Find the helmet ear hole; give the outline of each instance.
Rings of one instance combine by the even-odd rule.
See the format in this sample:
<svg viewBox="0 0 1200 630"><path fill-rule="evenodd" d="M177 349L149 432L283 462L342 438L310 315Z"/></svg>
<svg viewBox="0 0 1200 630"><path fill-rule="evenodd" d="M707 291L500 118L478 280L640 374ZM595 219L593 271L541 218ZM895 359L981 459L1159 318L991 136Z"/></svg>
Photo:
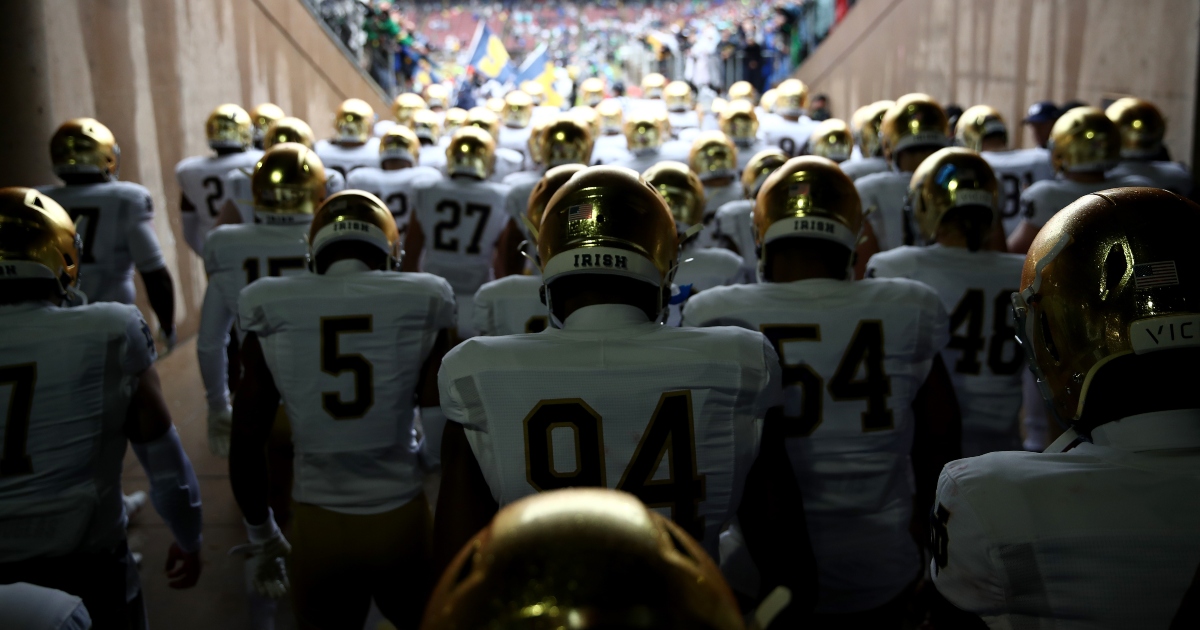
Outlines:
<svg viewBox="0 0 1200 630"><path fill-rule="evenodd" d="M476 540L471 543L472 550L468 553L456 575L454 583L455 586L461 585L470 575L474 569L476 551L479 546L479 541Z"/></svg>
<svg viewBox="0 0 1200 630"><path fill-rule="evenodd" d="M1040 321L1042 342L1046 351L1055 362L1059 363L1061 359L1059 352L1053 338L1049 323L1049 320L1044 311L1040 311L1039 315Z"/></svg>
<svg viewBox="0 0 1200 630"><path fill-rule="evenodd" d="M696 562L696 559L688 548L678 537L673 527L667 527L666 529L670 539L676 551L681 555L693 562Z"/></svg>
<svg viewBox="0 0 1200 630"><path fill-rule="evenodd" d="M1124 245L1116 244L1109 248L1104 261L1103 272L1100 279L1100 299L1107 299L1122 289L1130 274L1131 270Z"/></svg>

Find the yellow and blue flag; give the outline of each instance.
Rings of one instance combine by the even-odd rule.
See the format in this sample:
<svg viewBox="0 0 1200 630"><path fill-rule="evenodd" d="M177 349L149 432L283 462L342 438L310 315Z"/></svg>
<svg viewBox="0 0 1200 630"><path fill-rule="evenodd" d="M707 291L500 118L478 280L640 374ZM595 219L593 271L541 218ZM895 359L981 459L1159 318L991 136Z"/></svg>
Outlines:
<svg viewBox="0 0 1200 630"><path fill-rule="evenodd" d="M471 45L468 66L474 67L476 71L489 78L503 80L510 66L510 57L501 39L481 20L478 25Z"/></svg>
<svg viewBox="0 0 1200 630"><path fill-rule="evenodd" d="M563 97L554 89L555 75L555 67L548 53L548 46L543 43L528 55L517 71L517 85L530 81L542 84L545 97L544 105L561 107L563 103Z"/></svg>

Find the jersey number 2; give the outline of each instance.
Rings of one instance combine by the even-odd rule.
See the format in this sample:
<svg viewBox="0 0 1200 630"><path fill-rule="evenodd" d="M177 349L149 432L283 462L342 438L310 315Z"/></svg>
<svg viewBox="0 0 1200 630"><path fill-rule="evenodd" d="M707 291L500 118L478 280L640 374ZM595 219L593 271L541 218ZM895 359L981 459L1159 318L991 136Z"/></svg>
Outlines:
<svg viewBox="0 0 1200 630"><path fill-rule="evenodd" d="M673 520L696 537L703 537L703 518L698 516L698 505L706 497L706 477L698 474L691 395L689 390L662 393L648 425L616 489L631 493L649 507L670 507ZM581 399L541 400L524 420L527 481L540 491L582 486L607 487L602 417ZM575 470L561 472L555 468L551 432L557 428L570 429L574 438ZM664 457L669 459L668 479L652 479Z"/></svg>
<svg viewBox="0 0 1200 630"><path fill-rule="evenodd" d="M0 477L5 477L29 474L33 472L30 458L27 453L27 444L33 397L37 376L36 362L19 365L0 367L0 385L11 385L5 422L3 455L0 459Z"/></svg>
<svg viewBox="0 0 1200 630"><path fill-rule="evenodd" d="M339 344L340 334L368 333L373 331L373 319L371 315L360 316L332 317L322 318L320 322L320 358L322 371L336 377L349 370L353 375L355 397L350 401L344 401L339 391L321 392L322 408L335 420L350 420L362 418L374 404L373 383L373 365L361 354L340 354Z"/></svg>

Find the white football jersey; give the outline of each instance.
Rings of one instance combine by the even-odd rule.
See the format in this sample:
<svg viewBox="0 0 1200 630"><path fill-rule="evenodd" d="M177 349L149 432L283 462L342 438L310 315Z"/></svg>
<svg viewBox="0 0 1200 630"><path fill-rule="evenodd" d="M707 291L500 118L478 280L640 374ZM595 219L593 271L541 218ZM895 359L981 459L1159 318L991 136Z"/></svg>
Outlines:
<svg viewBox="0 0 1200 630"><path fill-rule="evenodd" d="M112 303L97 303L65 309L39 302L0 307L0 435L7 436L0 470L0 562L13 562L30 558L109 550L125 539L125 520L120 478L127 441L123 431L128 405L139 374L152 366L156 356L151 332L136 307Z"/></svg>
<svg viewBox="0 0 1200 630"><path fill-rule="evenodd" d="M314 149L327 171L336 171L344 177L355 168L364 167L380 167L379 148L380 139L372 137L365 144L353 146L344 146L325 140L320 140L315 143Z"/></svg>
<svg viewBox="0 0 1200 630"><path fill-rule="evenodd" d="M398 124L394 120L386 119L377 121L373 126L372 131L373 137L380 138Z"/></svg>
<svg viewBox="0 0 1200 630"><path fill-rule="evenodd" d="M958 608L981 616L992 628L1108 629L1115 628L1170 628L1200 565L1200 538L1196 537L1200 506L1200 409L1142 414L1102 425L1092 431L1091 442L1082 442L1065 452L1001 452L951 462L942 470L931 524L935 549L930 569L938 591Z"/></svg>
<svg viewBox="0 0 1200 630"><path fill-rule="evenodd" d="M658 158L655 162L669 160L678 161L686 164L690 164L689 159L693 141L677 140L668 140L661 145L658 152Z"/></svg>
<svg viewBox="0 0 1200 630"><path fill-rule="evenodd" d="M416 215L424 234L421 270L446 278L453 289L459 306L458 319L458 335L463 338L474 334L472 298L479 287L492 278L493 254L500 235L509 220L505 207L510 188L503 184L464 178L450 178L424 184L417 189Z"/></svg>
<svg viewBox="0 0 1200 630"><path fill-rule="evenodd" d="M688 129L698 129L700 124L697 114L693 111L682 111L678 112L668 112L668 120L670 124L672 136L678 138L683 130Z"/></svg>
<svg viewBox="0 0 1200 630"><path fill-rule="evenodd" d="M197 354L210 410L228 409L226 338L238 314L237 302L240 291L258 278L307 273L306 264L308 223L281 225L246 223L219 226L211 232L204 251L205 270L208 276L208 282L201 310L197 342Z"/></svg>
<svg viewBox="0 0 1200 630"><path fill-rule="evenodd" d="M615 166L620 166L632 169L638 172L639 174L661 161L672 159L663 156L659 149L654 151L647 151L639 154L630 152L626 159L614 163ZM687 164L686 153L683 162Z"/></svg>
<svg viewBox="0 0 1200 630"><path fill-rule="evenodd" d="M777 401L779 370L774 351L758 333L732 328L705 330L669 328L653 323L636 307L608 304L583 307L568 317L563 330L550 328L539 334L473 338L446 354L439 376L442 407L448 419L462 424L495 500L502 506L536 492L574 486L602 486L630 492L692 533L715 558L719 531L736 514L746 476L757 454L762 417Z"/></svg>
<svg viewBox="0 0 1200 630"><path fill-rule="evenodd" d="M910 240L915 240L916 231L904 211L907 200L908 187L912 174L907 172L887 171L861 177L854 182L860 198L865 218L870 223L878 242L880 251L886 251L905 244Z"/></svg>
<svg viewBox="0 0 1200 630"><path fill-rule="evenodd" d="M255 223L253 200L252 183L250 175L253 171L240 169L231 170L225 174L225 185L230 197L237 209L242 223ZM346 188L346 180L338 170L326 169L326 195L329 196Z"/></svg>
<svg viewBox="0 0 1200 630"><path fill-rule="evenodd" d="M996 152L985 152L979 153L991 166L1001 187L1001 214L1006 236L1011 234L1020 222L1020 199L1023 191L1037 181L1054 179L1054 171L1050 161L1049 151L1041 148Z"/></svg>
<svg viewBox="0 0 1200 630"><path fill-rule="evenodd" d="M1025 356L1017 342L1010 295L1019 290L1024 256L990 251L971 252L967 249L934 245L929 247L901 247L874 255L867 264L867 277L902 278L920 281L936 290L950 316L950 342L941 354L953 381L962 417L962 455L967 457L1000 450L1018 450L1022 447L1017 423L1022 402L1021 376L1025 368Z"/></svg>
<svg viewBox="0 0 1200 630"><path fill-rule="evenodd" d="M501 182L507 177L515 173L525 170L526 159L523 153L510 149L501 147L497 147L495 153L495 160L493 174L488 180L494 182Z"/></svg>
<svg viewBox="0 0 1200 630"><path fill-rule="evenodd" d="M734 284L741 279L743 262L740 256L726 249L718 247L704 248L697 248L693 246L680 253L680 262L673 283L679 292L672 296L666 325L678 327L681 323L683 306L691 295L710 288Z"/></svg>
<svg viewBox="0 0 1200 630"><path fill-rule="evenodd" d="M726 239L736 247L742 260L741 283L752 283L757 281L757 269L758 259L752 220L755 201L751 199L740 199L726 203L717 210L714 227L718 243Z"/></svg>
<svg viewBox="0 0 1200 630"><path fill-rule="evenodd" d="M765 149L774 148L774 145L768 144L760 139L749 145L745 146L739 144L736 145L737 153L737 164L738 172L741 173L750 162L754 156Z"/></svg>
<svg viewBox="0 0 1200 630"><path fill-rule="evenodd" d="M820 589L816 611L826 613L857 612L883 605L904 590L921 572L919 549L908 531L913 510L914 481L910 456L914 432L912 402L948 337L946 312L934 290L917 282L901 279L850 281L812 279L796 282L729 286L711 289L694 296L684 308L684 325L738 325L763 332L775 346L781 358L784 393L783 414L796 428L785 444L803 495L809 532L818 565Z"/></svg>
<svg viewBox="0 0 1200 630"><path fill-rule="evenodd" d="M371 271L359 261L337 261L323 275L311 274L282 278L265 278L243 289L238 304L239 329L256 334L287 413L296 450L293 499L345 514L377 514L403 506L422 492L422 475L412 437L414 394L439 331L455 326L453 293L445 280L429 274Z"/></svg>
<svg viewBox="0 0 1200 630"><path fill-rule="evenodd" d="M446 162L445 151L445 146L439 145L425 145L423 144L420 149L418 158L420 166L431 167L444 174Z"/></svg>
<svg viewBox="0 0 1200 630"><path fill-rule="evenodd" d="M885 158L881 157L868 157L870 158L851 159L841 163L839 165L843 173L853 181L871 174L885 172L891 169Z"/></svg>
<svg viewBox="0 0 1200 630"><path fill-rule="evenodd" d="M627 150L627 138L621 134L602 135L597 138L593 146L590 165L614 165L630 160L634 155Z"/></svg>
<svg viewBox="0 0 1200 630"><path fill-rule="evenodd" d="M136 183L117 181L84 185L40 187L40 191L57 201L75 221L77 233L82 241L79 287L91 302L108 301L132 304L135 298L134 270L146 272L162 269L166 266L158 239L153 226L153 199L146 188Z"/></svg>
<svg viewBox="0 0 1200 630"><path fill-rule="evenodd" d="M1140 176L1150 181L1156 187L1162 188L1186 197L1190 197L1193 187L1193 182L1191 174L1185 165L1176 162L1158 161L1125 160L1121 162L1117 167L1108 173L1109 178L1121 178L1129 176Z"/></svg>
<svg viewBox="0 0 1200 630"><path fill-rule="evenodd" d="M1064 179L1053 179L1034 183L1023 191L1020 198L1021 210L1021 219L1040 229L1060 210L1086 195L1104 190L1128 186L1153 186L1150 181L1138 176L1127 176L1117 179L1108 179L1104 182L1094 183L1077 182Z"/></svg>
<svg viewBox="0 0 1200 630"><path fill-rule="evenodd" d="M544 175L544 170L526 171L512 174L504 179L503 183L511 188L505 201L505 210L507 215L518 223L524 234L526 227L521 218L527 214L528 202L533 190Z"/></svg>
<svg viewBox="0 0 1200 630"><path fill-rule="evenodd" d="M760 125L761 132L768 146L776 146L789 156L793 157L801 155L805 146L818 124L806 115L801 115L798 121L791 121L783 118Z"/></svg>
<svg viewBox="0 0 1200 630"><path fill-rule="evenodd" d="M705 202L704 215L706 223L711 221L716 216L718 209L727 203L744 199L744 192L740 181L735 177L733 182L723 186L705 186L704 190L706 203Z"/></svg>
<svg viewBox="0 0 1200 630"><path fill-rule="evenodd" d="M497 147L507 149L520 154L522 158L522 170L533 166L533 163L528 154L528 143L531 132L531 126L520 128L509 127L505 125L501 127Z"/></svg>
<svg viewBox="0 0 1200 630"><path fill-rule="evenodd" d="M442 176L438 170L427 166L416 166L392 171L371 167L362 167L354 170L346 178L346 189L364 190L380 198L388 207L401 234L405 233L410 217L409 211L416 189L421 183L440 180Z"/></svg>
<svg viewBox="0 0 1200 630"><path fill-rule="evenodd" d="M540 332L549 327L548 308L541 300L540 289L544 280L538 275L510 275L481 285L474 297L474 325L481 335L496 336Z"/></svg>
<svg viewBox="0 0 1200 630"><path fill-rule="evenodd" d="M207 234L215 225L218 214L227 200L233 198L225 183L225 176L230 170L241 168L252 170L263 152L255 148L246 151L218 156L197 156L186 158L176 165L175 174L185 203L182 209L182 224L185 241L197 255L201 255Z"/></svg>

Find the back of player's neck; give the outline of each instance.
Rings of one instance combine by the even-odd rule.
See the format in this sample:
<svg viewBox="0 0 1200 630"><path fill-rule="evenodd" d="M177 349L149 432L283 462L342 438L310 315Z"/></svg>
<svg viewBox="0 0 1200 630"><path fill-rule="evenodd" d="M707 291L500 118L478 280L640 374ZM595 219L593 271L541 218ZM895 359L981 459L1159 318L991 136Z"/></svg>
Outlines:
<svg viewBox="0 0 1200 630"><path fill-rule="evenodd" d="M66 174L59 176L66 185L71 186L91 185L105 183L111 181L108 176L96 173L76 173L72 174Z"/></svg>

